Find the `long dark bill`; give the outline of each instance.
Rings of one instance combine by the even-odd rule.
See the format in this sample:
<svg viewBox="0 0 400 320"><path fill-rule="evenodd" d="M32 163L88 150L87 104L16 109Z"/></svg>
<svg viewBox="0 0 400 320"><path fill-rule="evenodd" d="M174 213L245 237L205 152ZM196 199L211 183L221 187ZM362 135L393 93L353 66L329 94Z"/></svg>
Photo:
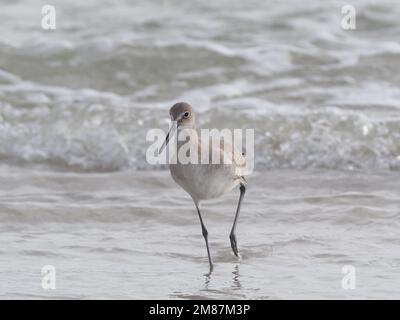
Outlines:
<svg viewBox="0 0 400 320"><path fill-rule="evenodd" d="M174 123L172 123L171 127L168 132L166 136L165 140L159 150L159 154L161 154L166 146L168 145L171 135L172 137L176 128L176 124Z"/></svg>

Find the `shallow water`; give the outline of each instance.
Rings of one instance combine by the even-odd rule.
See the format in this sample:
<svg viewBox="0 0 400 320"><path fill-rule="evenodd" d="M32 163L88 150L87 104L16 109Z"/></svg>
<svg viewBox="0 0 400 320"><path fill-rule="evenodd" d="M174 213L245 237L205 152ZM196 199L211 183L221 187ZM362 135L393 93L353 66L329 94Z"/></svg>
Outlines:
<svg viewBox="0 0 400 320"><path fill-rule="evenodd" d="M400 6L397 0L365 0L354 3L357 14L357 30L347 31L341 28L341 8L347 1L289 1L191 1L186 3L176 0L124 1L90 0L84 2L53 0L57 15L57 30L43 31L40 25L42 1L0 1L0 248L0 298L263 298L400 298L399 237L400 101ZM243 261L238 262L231 252L228 236L238 196L234 192L204 207L216 267L208 277L206 251L193 205L187 195L174 184L167 171L146 163L146 134L150 128L167 128L169 106L182 99L195 107L199 126L206 128L255 128L255 173L248 178L249 186L238 227L238 239ZM57 270L57 290L46 291L41 288L41 267L52 264ZM356 290L342 289L342 267L352 265L356 271Z"/></svg>
<svg viewBox="0 0 400 320"><path fill-rule="evenodd" d="M208 227L211 249L215 264L214 272L208 276L208 265L205 247L196 213L190 198L175 185L167 172L160 171L101 174L82 174L17 171L1 171L0 297L23 298L93 298L224 299L347 298L400 298L400 264L398 231L400 226L398 174L365 174L324 171L302 172L281 170L264 173L256 172L249 180L249 185L238 226L238 242L242 258L239 262L231 251L228 236L238 196L238 191L205 205L203 211L205 222ZM56 290L43 290L41 269L45 264L56 267ZM342 268L346 265L354 266L356 273L356 289L342 289Z"/></svg>

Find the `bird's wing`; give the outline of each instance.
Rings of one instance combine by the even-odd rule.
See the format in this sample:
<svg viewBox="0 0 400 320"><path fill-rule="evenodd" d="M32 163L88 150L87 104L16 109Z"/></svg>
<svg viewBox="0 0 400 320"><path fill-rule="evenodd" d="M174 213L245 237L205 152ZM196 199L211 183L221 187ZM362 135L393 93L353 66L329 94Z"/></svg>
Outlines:
<svg viewBox="0 0 400 320"><path fill-rule="evenodd" d="M246 159L244 155L244 154L240 151L233 145L229 143L222 140L220 142L220 148L221 156L225 156L226 157L222 159L229 159L230 156L231 162L235 168L235 174L238 176L242 176L243 172L246 167Z"/></svg>
<svg viewBox="0 0 400 320"><path fill-rule="evenodd" d="M242 153L234 146L229 143L225 142L222 140L220 143L221 152L226 154L226 156L232 156L232 160L233 164L237 167L245 167L246 165L246 159Z"/></svg>
<svg viewBox="0 0 400 320"><path fill-rule="evenodd" d="M215 151L220 158L221 163L226 164L232 164L235 168L235 172L237 176L242 176L243 172L246 168L246 158L236 147L229 143L224 141L223 139L216 139L210 136L208 145L209 151L209 163L213 163L212 162L213 145L217 148ZM202 143L199 138L199 153L201 154Z"/></svg>

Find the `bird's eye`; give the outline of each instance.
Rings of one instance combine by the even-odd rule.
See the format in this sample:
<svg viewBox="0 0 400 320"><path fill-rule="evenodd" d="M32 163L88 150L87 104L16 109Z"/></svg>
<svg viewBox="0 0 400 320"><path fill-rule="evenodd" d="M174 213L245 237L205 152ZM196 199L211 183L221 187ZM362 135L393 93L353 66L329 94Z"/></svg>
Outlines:
<svg viewBox="0 0 400 320"><path fill-rule="evenodd" d="M183 116L184 118L188 118L189 116L189 112L185 112Z"/></svg>

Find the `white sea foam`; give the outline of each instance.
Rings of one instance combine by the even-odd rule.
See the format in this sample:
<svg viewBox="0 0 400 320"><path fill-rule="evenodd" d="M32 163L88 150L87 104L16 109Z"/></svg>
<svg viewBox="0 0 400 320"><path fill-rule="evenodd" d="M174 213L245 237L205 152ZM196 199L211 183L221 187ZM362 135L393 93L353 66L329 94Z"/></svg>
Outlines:
<svg viewBox="0 0 400 320"><path fill-rule="evenodd" d="M73 9L62 1L54 3L62 17L56 32L44 32L39 29L35 12L18 3L7 3L0 14L2 25L0 40L1 63L0 68L0 156L3 161L15 165L36 165L51 169L87 171L115 171L127 169L151 169L144 159L145 137L148 129L156 127L164 128L169 107L178 100L188 101L196 108L201 127L255 128L257 169L280 168L378 169L395 170L399 169L400 79L398 74L400 49L397 37L400 27L397 19L399 11L396 1L384 1L377 7L372 0L357 4L357 30L349 32L340 28L341 2L308 1L302 10L287 0L275 5L262 2L225 2L184 5L172 1L146 1L110 7L107 2L87 1L84 7ZM17 16L19 23L9 17ZM88 14L95 9L96 15Z"/></svg>

